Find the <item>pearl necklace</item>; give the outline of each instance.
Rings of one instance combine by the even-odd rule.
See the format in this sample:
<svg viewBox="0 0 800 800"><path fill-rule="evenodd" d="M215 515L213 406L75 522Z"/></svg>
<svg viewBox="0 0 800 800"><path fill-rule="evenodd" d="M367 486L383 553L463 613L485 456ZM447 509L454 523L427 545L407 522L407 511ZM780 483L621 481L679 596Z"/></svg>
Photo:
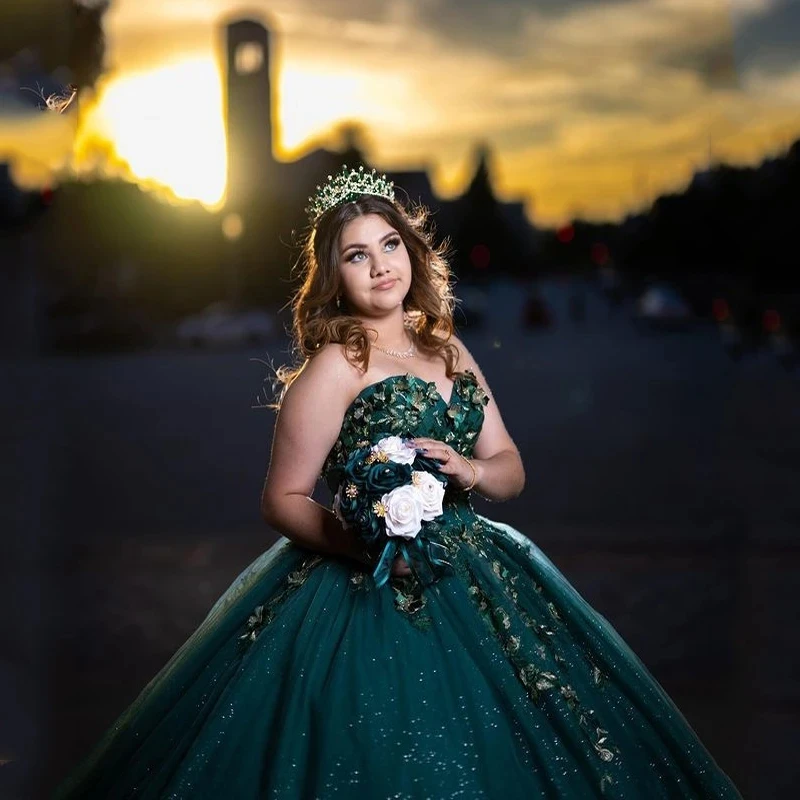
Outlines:
<svg viewBox="0 0 800 800"><path fill-rule="evenodd" d="M405 351L399 351L387 348L384 348L373 343L371 346L393 357L401 359L407 359L413 357L415 353L415 348L413 344Z"/></svg>

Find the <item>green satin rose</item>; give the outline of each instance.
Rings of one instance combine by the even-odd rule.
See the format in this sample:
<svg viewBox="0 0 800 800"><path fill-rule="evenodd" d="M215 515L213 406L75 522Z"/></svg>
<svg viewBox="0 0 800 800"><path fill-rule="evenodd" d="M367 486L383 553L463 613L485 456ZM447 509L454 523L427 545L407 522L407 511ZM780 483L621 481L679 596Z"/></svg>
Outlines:
<svg viewBox="0 0 800 800"><path fill-rule="evenodd" d="M370 495L374 494L380 496L400 486L410 483L412 469L411 465L388 462L376 462L367 469L363 479L363 485Z"/></svg>

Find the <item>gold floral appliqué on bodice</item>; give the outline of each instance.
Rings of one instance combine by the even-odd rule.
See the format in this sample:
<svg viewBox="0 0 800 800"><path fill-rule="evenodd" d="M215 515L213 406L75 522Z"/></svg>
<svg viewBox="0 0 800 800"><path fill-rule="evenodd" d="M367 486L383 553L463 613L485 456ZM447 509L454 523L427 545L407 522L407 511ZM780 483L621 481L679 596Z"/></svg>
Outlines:
<svg viewBox="0 0 800 800"><path fill-rule="evenodd" d="M467 458L471 456L483 423L485 405L490 401L471 370L456 373L449 402L440 395L435 382L426 381L411 374L390 376L365 387L350 404L344 416L340 433L324 464L322 474L332 492L337 488L342 468L350 451L367 443L371 444L386 436L427 437L445 442Z"/></svg>
<svg viewBox="0 0 800 800"><path fill-rule="evenodd" d="M449 402L442 397L435 382L425 380L411 374L390 376L365 387L350 404L344 416L340 433L324 464L322 475L332 493L338 488L343 468L350 452L356 448L375 443L385 436L428 437L447 443L465 457L471 457L484 420L484 407L490 399L472 371L466 370L455 375ZM447 486L443 505L444 511L436 524L436 531L431 533L457 560L462 542L455 542L466 527L478 523L468 495L453 486ZM429 627L430 620L425 609L427 602L426 590L414 576L393 576L390 580L397 610L403 612L414 626L424 630ZM365 570L356 570L350 579L355 588L369 589L369 579Z"/></svg>
<svg viewBox="0 0 800 800"><path fill-rule="evenodd" d="M562 705L582 729L587 745L602 762L616 762L618 752L591 709L584 705L570 683L567 667L576 664L596 688L602 685L606 677L586 651L571 644L558 609L537 581L493 544L492 524L474 512L469 493L448 485L441 515L432 534L444 547L468 598L513 668L527 695L538 707ZM391 376L365 387L350 404L344 416L339 435L325 462L321 473L332 493L336 492L349 452L390 435L433 438L447 443L464 456L471 457L484 420L484 407L490 399L470 370L456 374L449 402L442 397L435 384L410 374ZM282 590L268 603L255 608L240 639L245 648L256 639L288 595L299 589L326 560L318 554L311 554L290 574ZM428 591L438 591L436 584L425 587L413 576L392 576L387 587L393 591L395 608L416 628L424 632L431 628ZM386 591L371 582L368 569L353 563L349 581L354 592ZM610 768L600 781L601 792L614 783ZM520 605L522 591L529 597L527 610ZM523 548L517 544L520 558L524 560ZM530 608L530 596L535 597L534 608Z"/></svg>

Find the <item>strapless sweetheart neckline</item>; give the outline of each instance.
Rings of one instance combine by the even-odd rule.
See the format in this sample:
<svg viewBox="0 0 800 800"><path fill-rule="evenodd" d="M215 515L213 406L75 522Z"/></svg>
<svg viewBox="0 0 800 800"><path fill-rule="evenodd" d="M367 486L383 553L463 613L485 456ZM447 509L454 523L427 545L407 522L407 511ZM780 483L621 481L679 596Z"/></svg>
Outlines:
<svg viewBox="0 0 800 800"><path fill-rule="evenodd" d="M449 400L445 401L438 387L436 381L428 381L411 373L405 373L388 376L370 384L361 389L348 406L344 416L346 417L358 400L375 391L381 386L387 383L402 379L422 384L429 389L432 385L439 402L444 403L445 407L449 409L452 405L456 397L458 384L463 376L470 371L456 373L450 392Z"/></svg>

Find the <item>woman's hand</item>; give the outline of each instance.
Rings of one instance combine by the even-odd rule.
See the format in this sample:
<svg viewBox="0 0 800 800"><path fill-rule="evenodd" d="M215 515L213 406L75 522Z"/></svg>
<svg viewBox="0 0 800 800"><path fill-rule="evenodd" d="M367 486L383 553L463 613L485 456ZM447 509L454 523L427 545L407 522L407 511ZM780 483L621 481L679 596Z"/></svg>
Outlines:
<svg viewBox="0 0 800 800"><path fill-rule="evenodd" d="M454 448L443 442L429 438L420 437L410 440L411 444L421 450L425 456L435 459L440 462L440 472L448 477L448 481L458 488L462 489L476 485L479 478L478 465L460 455ZM403 577L411 574L411 570L404 558L398 554L392 563L391 576Z"/></svg>
<svg viewBox="0 0 800 800"><path fill-rule="evenodd" d="M460 455L453 447L443 442L431 438L419 437L409 440L411 444L421 450L425 456L438 460L440 464L439 472L447 476L449 482L459 489L472 488L480 481L479 464Z"/></svg>
<svg viewBox="0 0 800 800"><path fill-rule="evenodd" d="M474 486L478 481L478 465L461 456L454 448L443 442L429 438L420 437L409 440L412 445L422 451L425 456L435 459L440 462L439 471L448 477L448 481L458 488L462 489ZM411 574L411 570L404 558L398 555L394 559L391 570L391 576L406 576Z"/></svg>
<svg viewBox="0 0 800 800"><path fill-rule="evenodd" d="M368 568L370 572L375 568L379 556L376 552L369 553L359 546L353 556L359 563ZM391 576L404 577L411 574L411 570L404 558L400 555L396 555L392 563L390 572Z"/></svg>
<svg viewBox="0 0 800 800"><path fill-rule="evenodd" d="M392 576L403 577L407 576L411 574L411 570L404 558L398 554L395 558L392 564L391 573Z"/></svg>

